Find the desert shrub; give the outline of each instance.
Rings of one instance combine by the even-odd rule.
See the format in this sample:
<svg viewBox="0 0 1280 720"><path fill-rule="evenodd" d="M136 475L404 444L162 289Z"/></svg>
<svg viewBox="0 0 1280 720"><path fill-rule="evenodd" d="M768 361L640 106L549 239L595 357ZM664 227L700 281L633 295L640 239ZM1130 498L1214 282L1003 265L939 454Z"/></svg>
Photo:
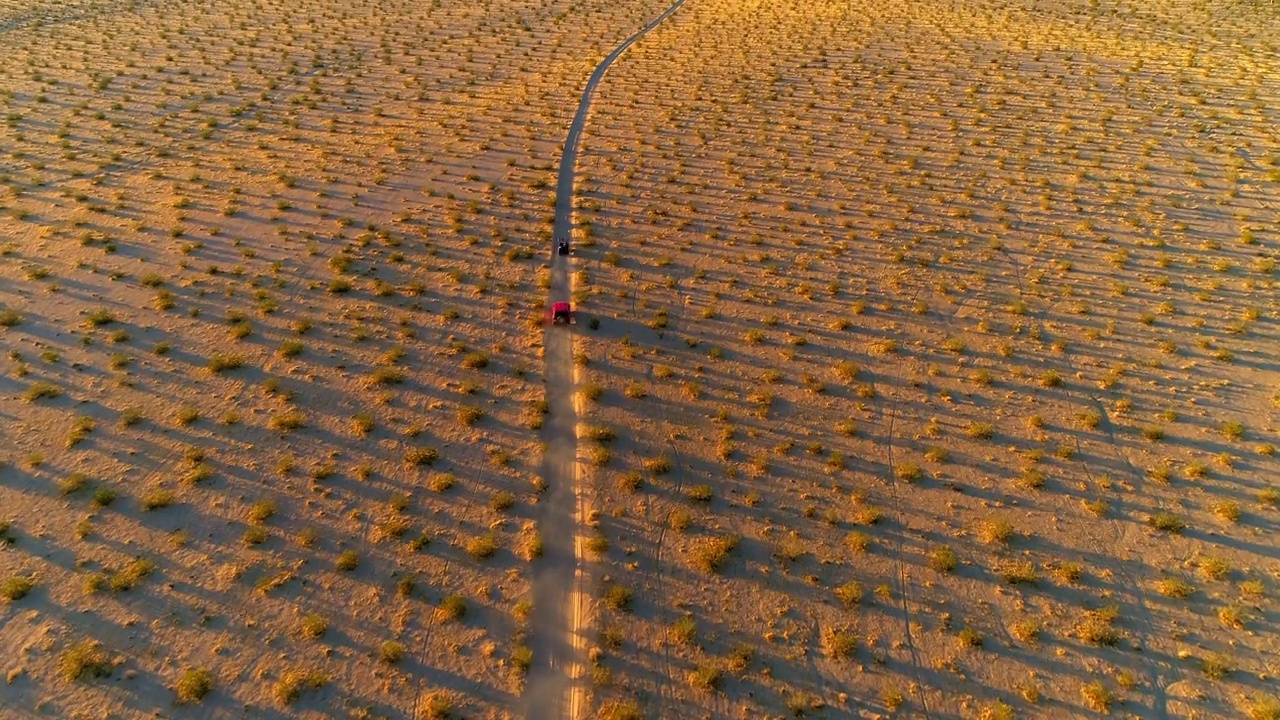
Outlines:
<svg viewBox="0 0 1280 720"><path fill-rule="evenodd" d="M316 671L290 670L283 674L273 687L273 696L280 705L286 707L293 704L305 690L317 690L323 687L328 683L328 679L323 673Z"/></svg>
<svg viewBox="0 0 1280 720"><path fill-rule="evenodd" d="M360 558L358 553L354 550L347 550L340 554L335 564L337 569L344 572L349 572L354 570L360 565Z"/></svg>
<svg viewBox="0 0 1280 720"><path fill-rule="evenodd" d="M982 646L984 642L984 637L981 633L974 629L969 627L965 627L957 633L957 640L961 647L968 648L977 648Z"/></svg>
<svg viewBox="0 0 1280 720"><path fill-rule="evenodd" d="M825 638L826 649L829 656L834 659L848 659L854 657L857 647L857 636L849 630L832 630L827 633Z"/></svg>
<svg viewBox="0 0 1280 720"><path fill-rule="evenodd" d="M1079 582L1084 576L1084 567L1081 563L1073 561L1055 561L1048 564L1048 568L1051 573L1060 583L1067 584L1074 584Z"/></svg>
<svg viewBox="0 0 1280 720"><path fill-rule="evenodd" d="M712 574L718 573L728 559L729 555L736 549L740 541L739 535L725 535L717 537L704 538L696 542L692 547L690 552L692 565L704 572Z"/></svg>
<svg viewBox="0 0 1280 720"><path fill-rule="evenodd" d="M638 705L633 702L627 701L617 701L608 703L601 708L599 718L601 720L643 720L644 716L642 711Z"/></svg>
<svg viewBox="0 0 1280 720"><path fill-rule="evenodd" d="M912 483L919 481L924 477L924 471L919 465L912 463L901 463L894 470L894 474L896 478L905 482Z"/></svg>
<svg viewBox="0 0 1280 720"><path fill-rule="evenodd" d="M603 598L606 606L613 610L621 612L629 612L631 608L632 596L632 591L627 587L616 583L612 583L606 588L603 594Z"/></svg>
<svg viewBox="0 0 1280 720"><path fill-rule="evenodd" d="M15 602L25 597L35 586L33 579L23 576L11 576L4 579L0 584L0 597L9 602Z"/></svg>
<svg viewBox="0 0 1280 720"><path fill-rule="evenodd" d="M59 489L62 495L71 495L84 489L88 484L88 477L83 473L76 472L69 475L59 483Z"/></svg>
<svg viewBox="0 0 1280 720"><path fill-rule="evenodd" d="M1006 521L996 518L992 518L981 521L977 529L977 536L984 544L1007 544L1014 534L1014 527Z"/></svg>
<svg viewBox="0 0 1280 720"><path fill-rule="evenodd" d="M950 573L957 567L958 561L956 554L952 549L946 546L936 546L929 552L928 559L929 565L933 570L943 573Z"/></svg>
<svg viewBox="0 0 1280 720"><path fill-rule="evenodd" d="M851 383L857 379L861 374L861 369L857 364L847 360L844 360L837 363L834 369L835 374L837 378L846 383Z"/></svg>
<svg viewBox="0 0 1280 720"><path fill-rule="evenodd" d="M439 459L439 451L432 447L425 447L423 448L412 448L406 451L404 457L405 463L411 467L415 467L423 465L431 465Z"/></svg>
<svg viewBox="0 0 1280 720"><path fill-rule="evenodd" d="M470 427L485 417L485 412L481 407L474 405L461 405L457 408L456 417L459 424L465 427Z"/></svg>
<svg viewBox="0 0 1280 720"><path fill-rule="evenodd" d="M1249 720L1280 720L1280 701L1272 697L1262 696L1258 696L1245 705L1244 710Z"/></svg>
<svg viewBox="0 0 1280 720"><path fill-rule="evenodd" d="M1045 473L1037 468L1030 467L1024 469L1015 483L1018 487L1025 489L1039 489L1043 487L1047 480Z"/></svg>
<svg viewBox="0 0 1280 720"><path fill-rule="evenodd" d="M610 544L607 537L598 530L584 541L585 550L589 553L596 556L602 556L608 551Z"/></svg>
<svg viewBox="0 0 1280 720"><path fill-rule="evenodd" d="M706 484L700 484L689 487L685 492L685 496L690 502L701 503L709 503L713 497L713 490L711 486Z"/></svg>
<svg viewBox="0 0 1280 720"><path fill-rule="evenodd" d="M59 666L60 674L68 681L73 681L85 678L96 678L108 676L111 672L112 666L109 658L106 652L99 643L87 640L74 645L66 650L59 659Z"/></svg>
<svg viewBox="0 0 1280 720"><path fill-rule="evenodd" d="M1147 522L1153 528L1159 531L1174 534L1180 534L1186 526L1185 522L1179 517L1166 511L1163 511L1147 517Z"/></svg>
<svg viewBox="0 0 1280 720"><path fill-rule="evenodd" d="M1035 584L1038 580L1038 574L1034 563L1029 560L1006 560L997 563L994 569L1007 584Z"/></svg>
<svg viewBox="0 0 1280 720"><path fill-rule="evenodd" d="M515 495L508 491L498 491L490 499L490 507L494 510L500 512L505 512L515 505Z"/></svg>
<svg viewBox="0 0 1280 720"><path fill-rule="evenodd" d="M619 476L616 482L617 486L620 490L629 494L633 494L639 491L643 487L644 483L643 476L638 471L631 471Z"/></svg>
<svg viewBox="0 0 1280 720"><path fill-rule="evenodd" d="M246 528L242 536L242 542L249 547L260 545L266 542L269 537L268 530L264 527L256 525Z"/></svg>
<svg viewBox="0 0 1280 720"><path fill-rule="evenodd" d="M111 589L116 592L122 592L136 588L147 577L153 573L155 568L154 563L144 558L137 558L123 568L111 574L108 583Z"/></svg>
<svg viewBox="0 0 1280 720"><path fill-rule="evenodd" d="M719 665L712 662L705 662L700 664L688 674L688 682L694 689L709 691L717 689L721 684L723 677L723 670Z"/></svg>
<svg viewBox="0 0 1280 720"><path fill-rule="evenodd" d="M327 619L317 613L309 613L303 617L300 623L300 629L303 636L310 639L317 639L322 637L327 631L329 627L329 623Z"/></svg>
<svg viewBox="0 0 1280 720"><path fill-rule="evenodd" d="M852 552L861 554L868 552L872 543L871 537L865 532L855 530L847 533L845 539L845 544Z"/></svg>
<svg viewBox="0 0 1280 720"><path fill-rule="evenodd" d="M454 475L450 473L436 473L430 479L428 486L433 492L442 493L450 489L456 483L456 479Z"/></svg>
<svg viewBox="0 0 1280 720"><path fill-rule="evenodd" d="M801 538L793 534L785 538L778 543L775 548L773 554L778 559L788 563L794 562L804 555L808 549L806 542Z"/></svg>
<svg viewBox="0 0 1280 720"><path fill-rule="evenodd" d="M424 699L420 710L423 720L447 720L452 717L454 703L450 696L442 692L436 692L429 695Z"/></svg>
<svg viewBox="0 0 1280 720"><path fill-rule="evenodd" d="M967 437L974 439L991 440L995 435L995 428L993 424L989 423L977 422L971 421L966 427L964 432Z"/></svg>
<svg viewBox="0 0 1280 720"><path fill-rule="evenodd" d="M850 519L854 523L860 525L877 525L883 518L883 512L879 509L870 505L857 508L853 513Z"/></svg>
<svg viewBox="0 0 1280 720"><path fill-rule="evenodd" d="M100 308L87 314L85 318L85 324L91 327L101 327L115 322L117 320L110 311L104 308Z"/></svg>
<svg viewBox="0 0 1280 720"><path fill-rule="evenodd" d="M997 700L990 704L983 706L978 715L978 720L1015 720L1016 716L1013 707L1000 700Z"/></svg>
<svg viewBox="0 0 1280 720"><path fill-rule="evenodd" d="M836 588L835 593L838 599L847 607L852 607L860 604L864 596L864 591L862 585L855 581L849 581Z"/></svg>
<svg viewBox="0 0 1280 720"><path fill-rule="evenodd" d="M610 442L616 439L616 432L611 428L599 425L583 425L581 431L581 433L584 438L597 442Z"/></svg>
<svg viewBox="0 0 1280 720"><path fill-rule="evenodd" d="M194 406L183 406L176 411L174 419L176 424L182 427L187 427L200 419L200 412Z"/></svg>
<svg viewBox="0 0 1280 720"><path fill-rule="evenodd" d="M1115 696L1105 685L1101 680L1094 680L1081 686L1081 694L1086 706L1098 713L1108 713L1115 700Z"/></svg>
<svg viewBox="0 0 1280 720"><path fill-rule="evenodd" d="M651 473L655 475L663 475L669 472L672 468L672 462L670 458L666 456L659 456L655 457L647 458L642 463L644 468Z"/></svg>
<svg viewBox="0 0 1280 720"><path fill-rule="evenodd" d="M697 635L697 624L695 619L689 615L684 615L674 621L668 631L668 635L673 643L684 646L693 646Z"/></svg>
<svg viewBox="0 0 1280 720"><path fill-rule="evenodd" d="M405 654L405 646L398 642L392 641L388 641L381 644L379 648L379 660L385 664L397 664L402 660Z"/></svg>
<svg viewBox="0 0 1280 720"><path fill-rule="evenodd" d="M1030 619L1023 619L1012 623L1009 627L1009 631L1012 636L1021 641L1027 643L1034 643L1039 637L1041 626L1037 621Z"/></svg>
<svg viewBox="0 0 1280 720"><path fill-rule="evenodd" d="M60 397L62 393L62 389L51 383L41 381L31 384L23 394L24 402L32 403L42 399L51 399Z"/></svg>
<svg viewBox="0 0 1280 720"><path fill-rule="evenodd" d="M1082 641L1101 646L1115 646L1119 641L1120 635L1113 625L1118 616L1119 608L1113 605L1094 610L1085 611L1075 627L1075 633Z"/></svg>
<svg viewBox="0 0 1280 720"><path fill-rule="evenodd" d="M592 467L601 468L606 466L612 461L613 455L609 448L601 444L593 443L586 446L585 451L587 461Z"/></svg>
<svg viewBox="0 0 1280 720"><path fill-rule="evenodd" d="M367 383L372 386L383 386L396 385L404 382L406 376L404 372L396 368L390 367L379 367L369 374Z"/></svg>
<svg viewBox="0 0 1280 720"><path fill-rule="evenodd" d="M175 496L173 492L163 488L154 488L144 493L140 500L141 507L145 511L151 511L172 505L175 500Z"/></svg>
<svg viewBox="0 0 1280 720"><path fill-rule="evenodd" d="M438 616L444 621L455 621L465 617L467 610L467 604L464 598L454 593L443 598L437 609Z"/></svg>
<svg viewBox="0 0 1280 720"><path fill-rule="evenodd" d="M307 427L308 421L306 415L299 411L295 410L291 410L274 414L268 421L269 428L280 432L287 432Z"/></svg>
<svg viewBox="0 0 1280 720"><path fill-rule="evenodd" d="M198 703L212 691L214 684L214 675L209 671L202 668L186 670L176 684L174 689L179 703Z"/></svg>
<svg viewBox="0 0 1280 720"><path fill-rule="evenodd" d="M493 534L488 534L477 536L467 541L465 548L468 555L476 560L484 560L493 557L496 553L499 547L498 538Z"/></svg>
<svg viewBox="0 0 1280 720"><path fill-rule="evenodd" d="M257 502L251 507L248 513L248 518L250 522L257 524L263 523L274 515L277 509L275 501L268 498Z"/></svg>
<svg viewBox="0 0 1280 720"><path fill-rule="evenodd" d="M1280 488L1268 487L1259 491L1257 495L1257 500L1259 504L1269 508L1276 508L1280 503Z"/></svg>
<svg viewBox="0 0 1280 720"><path fill-rule="evenodd" d="M533 654L532 649L525 645L519 644L512 649L510 659L513 666L520 675L527 673L533 662Z"/></svg>
<svg viewBox="0 0 1280 720"><path fill-rule="evenodd" d="M1214 514L1224 521L1234 523L1239 521L1241 514L1239 506L1236 502L1229 500L1219 500L1212 503L1211 507Z"/></svg>
<svg viewBox="0 0 1280 720"><path fill-rule="evenodd" d="M220 373L241 368L245 363L244 358L238 355L221 353L218 353L211 356L207 364L208 369L214 373Z"/></svg>
<svg viewBox="0 0 1280 720"><path fill-rule="evenodd" d="M1208 580L1220 581L1225 580L1229 577L1231 570L1230 564L1225 560L1216 556L1201 556L1197 562L1197 567L1202 577Z"/></svg>
<svg viewBox="0 0 1280 720"><path fill-rule="evenodd" d="M1221 424L1221 433L1228 439L1234 441L1238 441L1244 436L1245 430L1244 426L1240 423L1236 421L1227 421Z"/></svg>
<svg viewBox="0 0 1280 720"><path fill-rule="evenodd" d="M1219 609L1218 614L1219 621L1225 626L1236 629L1243 629L1247 619L1247 615L1244 607L1238 604L1230 604Z"/></svg>
<svg viewBox="0 0 1280 720"><path fill-rule="evenodd" d="M1215 681L1224 679L1234 671L1234 664L1229 657L1219 654L1212 654L1202 659L1201 670L1205 676Z"/></svg>

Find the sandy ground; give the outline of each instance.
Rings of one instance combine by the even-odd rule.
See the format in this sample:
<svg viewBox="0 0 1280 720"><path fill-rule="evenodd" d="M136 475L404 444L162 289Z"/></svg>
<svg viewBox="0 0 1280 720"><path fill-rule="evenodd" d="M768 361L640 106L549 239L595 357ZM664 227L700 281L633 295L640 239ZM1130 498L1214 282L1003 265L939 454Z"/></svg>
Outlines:
<svg viewBox="0 0 1280 720"><path fill-rule="evenodd" d="M539 540L541 337L527 322L540 317L556 160L582 84L598 59L663 6L655 3L388 3L7 3L0 6L4 39L0 179L0 309L7 313L0 395L0 516L13 543L0 550L0 582L32 580L26 596L0 605L4 712L37 717L405 717L444 710L468 717L511 717L522 689L532 569ZM68 682L62 675L85 643L97 643L111 675ZM208 671L213 690L198 703L175 707L175 687L189 671ZM151 565L145 578L126 572L138 557ZM57 397L24 399L46 385Z"/></svg>
<svg viewBox="0 0 1280 720"><path fill-rule="evenodd" d="M585 318L576 352L589 458L598 600L589 701L595 717L1083 717L1275 717L1278 403L1276 265L1280 160L1277 19L1265 4L1162 2L694 2L632 49L601 86L580 161L575 293ZM432 717L512 717L520 706L540 513L541 329L556 161L583 82L600 58L662 8L663 3L287 3L1 2L0 342L8 353L0 381L0 590L0 696L18 717ZM201 700L175 706L177 686L198 690L206 670L212 690Z"/></svg>
<svg viewBox="0 0 1280 720"><path fill-rule="evenodd" d="M635 709L650 717L897 716L916 717L1078 717L1104 712L1135 717L1275 717L1277 466L1277 193L1280 187L1274 13L1250 4L953 2L796 4L727 1L693 3L634 50L601 91L584 160L583 307L601 321L581 350L599 398L587 419L619 434L599 457L596 491L606 581L596 655L597 708L620 717Z"/></svg>

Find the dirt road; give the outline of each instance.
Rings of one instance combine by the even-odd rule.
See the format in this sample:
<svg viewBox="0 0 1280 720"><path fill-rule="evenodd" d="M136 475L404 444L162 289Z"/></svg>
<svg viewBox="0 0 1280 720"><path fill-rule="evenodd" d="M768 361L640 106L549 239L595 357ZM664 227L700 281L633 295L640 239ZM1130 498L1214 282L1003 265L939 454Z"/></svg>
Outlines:
<svg viewBox="0 0 1280 720"><path fill-rule="evenodd" d="M546 393L549 411L541 433L546 447L541 473L549 488L543 502L539 528L544 542L544 556L538 562L533 585L533 607L529 643L534 658L523 697L525 717L531 720L578 720L585 710L584 662L589 598L581 532L589 510L577 477L577 416L573 354L573 331L571 327L547 325L544 338ZM686 0L678 0L651 22L621 43L599 63L585 86L565 143L558 174L554 238L570 238L573 227L573 205L577 158L594 91L609 68L633 43L673 14ZM571 298L572 256L555 255L553 239L551 281L547 304Z"/></svg>

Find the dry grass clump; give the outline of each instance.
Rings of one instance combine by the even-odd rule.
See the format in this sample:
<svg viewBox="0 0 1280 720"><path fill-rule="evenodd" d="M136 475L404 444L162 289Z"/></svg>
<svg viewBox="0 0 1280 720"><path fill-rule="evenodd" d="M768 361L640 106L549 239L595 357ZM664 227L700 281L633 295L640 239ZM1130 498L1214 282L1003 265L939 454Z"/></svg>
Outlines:
<svg viewBox="0 0 1280 720"><path fill-rule="evenodd" d="M732 553L737 547L740 541L740 537L732 534L715 537L702 538L694 543L690 550L690 560L694 567L706 573L713 574L720 572Z"/></svg>
<svg viewBox="0 0 1280 720"><path fill-rule="evenodd" d="M318 690L328 684L329 680L328 676L321 671L315 670L292 669L283 673L272 689L273 696L279 705L283 707L288 707L298 700L304 692Z"/></svg>
<svg viewBox="0 0 1280 720"><path fill-rule="evenodd" d="M25 576L18 575L7 577L0 583L0 598L3 598L8 604L22 599L35 587L35 583L33 579Z"/></svg>
<svg viewBox="0 0 1280 720"><path fill-rule="evenodd" d="M68 681L105 677L111 674L113 666L107 653L100 643L89 640L85 640L70 647L63 651L59 658L59 668L61 676Z"/></svg>
<svg viewBox="0 0 1280 720"><path fill-rule="evenodd" d="M179 679L174 688L178 703L200 703L214 688L214 676L209 670L202 668L193 668L185 671Z"/></svg>

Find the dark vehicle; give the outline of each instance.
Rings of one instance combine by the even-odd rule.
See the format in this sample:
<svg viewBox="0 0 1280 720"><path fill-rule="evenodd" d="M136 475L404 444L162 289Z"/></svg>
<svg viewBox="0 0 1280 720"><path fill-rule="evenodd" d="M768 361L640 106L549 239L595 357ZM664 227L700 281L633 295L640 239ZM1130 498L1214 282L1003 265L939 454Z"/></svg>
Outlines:
<svg viewBox="0 0 1280 720"><path fill-rule="evenodd" d="M558 255L565 256L569 255L569 240L565 238L561 238L557 240L556 250Z"/></svg>

